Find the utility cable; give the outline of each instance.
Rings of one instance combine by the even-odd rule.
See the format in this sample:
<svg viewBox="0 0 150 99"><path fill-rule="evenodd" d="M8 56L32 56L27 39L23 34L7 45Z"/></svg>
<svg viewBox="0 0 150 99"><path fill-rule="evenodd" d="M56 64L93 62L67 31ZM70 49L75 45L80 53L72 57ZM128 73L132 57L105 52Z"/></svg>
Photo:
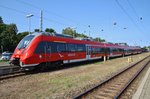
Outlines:
<svg viewBox="0 0 150 99"><path fill-rule="evenodd" d="M26 14L30 14L28 12L22 11L12 8L2 5L0 5L0 7L6 9L17 12L17 13ZM49 19L45 17L44 16L44 20L45 20L55 23L63 25L68 25L64 23L63 23L53 20ZM41 17L34 15L35 17L39 19Z"/></svg>
<svg viewBox="0 0 150 99"><path fill-rule="evenodd" d="M139 27L135 22L133 19L123 7L118 1L119 0L115 0L117 4L121 9L127 16L136 28L141 32L143 31L139 28Z"/></svg>
<svg viewBox="0 0 150 99"><path fill-rule="evenodd" d="M52 11L49 11L42 9L43 11L49 14L51 13L56 16L65 20L72 22L77 23L77 21L70 19L56 13ZM27 5L36 9L41 10L41 8L30 3L20 0L15 0L18 1L20 3ZM79 25L83 26L88 27L88 25L82 24ZM78 24L80 23L79 21Z"/></svg>

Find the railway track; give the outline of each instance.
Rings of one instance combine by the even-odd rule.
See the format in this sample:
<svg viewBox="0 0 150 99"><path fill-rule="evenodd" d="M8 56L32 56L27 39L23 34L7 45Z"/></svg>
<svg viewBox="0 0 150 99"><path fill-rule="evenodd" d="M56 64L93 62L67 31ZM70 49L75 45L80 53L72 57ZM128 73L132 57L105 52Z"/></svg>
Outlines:
<svg viewBox="0 0 150 99"><path fill-rule="evenodd" d="M118 99L128 87L132 82L141 72L150 62L150 56L149 56L145 58L136 63L120 72L113 76L101 83L88 90L87 91L82 93L75 97L73 98L76 99Z"/></svg>
<svg viewBox="0 0 150 99"><path fill-rule="evenodd" d="M0 76L10 74L19 70L20 69L19 66L14 66L8 65L10 66L1 66L0 69Z"/></svg>
<svg viewBox="0 0 150 99"><path fill-rule="evenodd" d="M14 66L8 65L10 66L1 66L0 69L0 80L9 78L18 76L26 74L22 71L24 70L21 70L19 66Z"/></svg>

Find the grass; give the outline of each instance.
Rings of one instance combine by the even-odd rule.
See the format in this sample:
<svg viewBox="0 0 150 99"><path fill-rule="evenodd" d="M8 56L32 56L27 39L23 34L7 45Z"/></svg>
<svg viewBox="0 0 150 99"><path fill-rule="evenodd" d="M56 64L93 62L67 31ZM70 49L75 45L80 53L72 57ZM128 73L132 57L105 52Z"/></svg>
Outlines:
<svg viewBox="0 0 150 99"><path fill-rule="evenodd" d="M110 75L124 68L130 64L130 63L127 62L128 58L129 57L123 57L125 58L120 58L112 59L111 61L103 62L104 61L93 62L90 64L86 64L79 66L71 68L63 69L64 70L53 71L45 73L41 73L32 75L28 75L20 77L17 77L10 80L6 80L5 83L0 83L0 97L3 98L12 98L12 97L17 99L22 98L26 98L26 96L31 99L35 98L36 99L49 97L50 98L54 98L59 97L59 99L62 97L68 97L74 96L74 93L77 93L89 88L98 82L105 80L103 79L109 77ZM149 54L147 54L139 55L141 54L133 56L133 61L135 62L140 59L139 57L143 58L144 57ZM11 94L6 94L8 92Z"/></svg>
<svg viewBox="0 0 150 99"><path fill-rule="evenodd" d="M50 84L59 85L63 85L65 89L69 88L76 84L74 80L74 78L70 77L63 77L65 78L60 79L62 78L57 79L59 78L50 79L49 82Z"/></svg>
<svg viewBox="0 0 150 99"><path fill-rule="evenodd" d="M8 62L10 60L0 60L0 62Z"/></svg>

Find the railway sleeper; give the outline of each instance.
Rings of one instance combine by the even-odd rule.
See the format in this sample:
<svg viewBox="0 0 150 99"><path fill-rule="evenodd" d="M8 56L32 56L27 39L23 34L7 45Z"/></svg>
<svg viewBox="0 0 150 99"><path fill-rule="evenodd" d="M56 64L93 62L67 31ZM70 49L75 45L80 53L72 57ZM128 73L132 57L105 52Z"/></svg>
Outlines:
<svg viewBox="0 0 150 99"><path fill-rule="evenodd" d="M101 96L97 95L92 98L94 99L112 99L112 97L106 96Z"/></svg>
<svg viewBox="0 0 150 99"><path fill-rule="evenodd" d="M98 96L109 97L114 97L114 93L115 93L117 92L110 93L100 92L96 95Z"/></svg>
<svg viewBox="0 0 150 99"><path fill-rule="evenodd" d="M115 90L104 89L103 91L102 89L102 92L109 93L111 93L115 91Z"/></svg>
<svg viewBox="0 0 150 99"><path fill-rule="evenodd" d="M112 86L107 89L112 90L116 90L120 89L120 88L113 86Z"/></svg>

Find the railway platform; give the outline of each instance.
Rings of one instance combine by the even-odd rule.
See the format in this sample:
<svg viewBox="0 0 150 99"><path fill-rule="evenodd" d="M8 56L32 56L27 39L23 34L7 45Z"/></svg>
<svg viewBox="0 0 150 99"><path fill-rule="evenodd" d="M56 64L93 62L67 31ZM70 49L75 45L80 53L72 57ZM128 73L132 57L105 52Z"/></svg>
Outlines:
<svg viewBox="0 0 150 99"><path fill-rule="evenodd" d="M142 80L142 81L138 88L136 92L132 98L133 99L150 99L150 94L149 96L150 90L150 68L149 68L146 74Z"/></svg>
<svg viewBox="0 0 150 99"><path fill-rule="evenodd" d="M9 64L9 62L0 62L0 67L3 66L8 66Z"/></svg>

